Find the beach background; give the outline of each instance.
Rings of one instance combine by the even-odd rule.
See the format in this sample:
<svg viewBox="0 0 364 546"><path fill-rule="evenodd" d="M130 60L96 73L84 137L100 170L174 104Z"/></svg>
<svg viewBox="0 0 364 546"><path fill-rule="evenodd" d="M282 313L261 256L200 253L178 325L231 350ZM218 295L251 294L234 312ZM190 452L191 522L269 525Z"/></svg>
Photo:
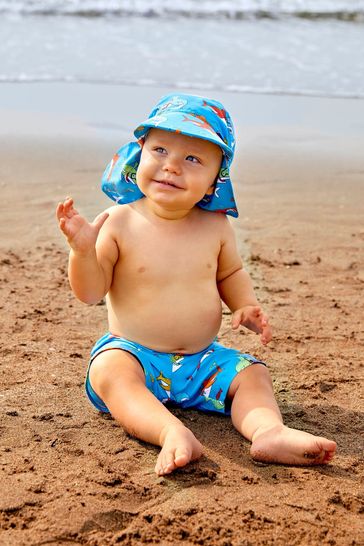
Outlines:
<svg viewBox="0 0 364 546"><path fill-rule="evenodd" d="M81 544L100 546L111 544L204 544L208 546L273 545L357 545L362 544L363 482L363 434L364 259L364 1L346 0L190 0L168 1L77 0L0 0L0 305L1 314L0 359L0 545ZM269 363L279 403L287 424L337 440L338 457L327 467L304 468L257 464L249 459L249 445L234 430L228 418L187 411L174 410L205 446L204 458L170 476L158 479L153 470L158 450L126 435L112 420L95 412L84 397L83 384L90 346L106 329L105 305L85 306L74 299L67 282L67 248L55 221L55 205L67 195L73 196L80 211L91 219L111 202L100 192L101 173L117 149L130 138L134 126L144 118L162 94L181 90L206 95L224 102L236 124L237 152L232 172L241 216L233 221L243 258L274 327L274 341L266 348L261 347L256 336L246 332L232 333L227 311L219 336L222 343L251 352Z"/></svg>

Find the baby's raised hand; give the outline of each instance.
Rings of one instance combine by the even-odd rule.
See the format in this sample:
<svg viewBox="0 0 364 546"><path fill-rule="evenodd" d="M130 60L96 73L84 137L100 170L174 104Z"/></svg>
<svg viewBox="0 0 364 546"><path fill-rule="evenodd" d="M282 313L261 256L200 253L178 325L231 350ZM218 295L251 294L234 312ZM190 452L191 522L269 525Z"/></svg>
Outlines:
<svg viewBox="0 0 364 546"><path fill-rule="evenodd" d="M106 212L99 214L91 224L83 217L82 217L74 207L72 198L67 198L64 202L58 204L56 212L60 228L66 237L70 246L75 252L86 253L93 249L95 246L98 234L102 226L110 214L106 213Z"/></svg>
<svg viewBox="0 0 364 546"><path fill-rule="evenodd" d="M259 306L247 305L235 311L232 317L232 328L235 329L242 325L254 332L261 335L261 342L265 345L271 341L272 337L272 331L268 321L268 317L264 314Z"/></svg>

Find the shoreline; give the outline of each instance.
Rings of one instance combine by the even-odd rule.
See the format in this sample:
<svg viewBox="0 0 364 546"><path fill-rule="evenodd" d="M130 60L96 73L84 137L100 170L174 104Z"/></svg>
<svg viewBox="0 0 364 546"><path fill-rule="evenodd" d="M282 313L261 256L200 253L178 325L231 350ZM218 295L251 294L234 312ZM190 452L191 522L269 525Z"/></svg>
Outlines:
<svg viewBox="0 0 364 546"><path fill-rule="evenodd" d="M299 127L324 128L331 131L339 131L364 133L364 112L358 106L364 98L279 94L244 92L186 88L181 89L164 86L139 86L125 84L58 82L0 82L2 93L0 109L3 115L6 111L25 113L36 113L44 115L67 116L96 129L131 131L136 121L144 118L159 97L168 93L189 93L209 96L223 102L231 112L235 125L271 125L295 125L299 123ZM1 124L0 135L13 128L9 119ZM21 126L16 128L21 131Z"/></svg>
<svg viewBox="0 0 364 546"><path fill-rule="evenodd" d="M16 78L0 79L0 85L70 85L110 87L151 89L167 89L171 92L181 93L202 94L208 96L211 94L231 94L276 97L285 97L289 98L293 97L313 99L334 100L352 100L357 101L364 100L364 95L360 94L338 94L336 95L306 90L300 91L268 90L234 86L229 87L217 86L213 87L209 86L204 87L200 86L182 85L164 82L159 83L155 82L121 81L109 81L86 79L81 80L62 78L45 79L36 78Z"/></svg>

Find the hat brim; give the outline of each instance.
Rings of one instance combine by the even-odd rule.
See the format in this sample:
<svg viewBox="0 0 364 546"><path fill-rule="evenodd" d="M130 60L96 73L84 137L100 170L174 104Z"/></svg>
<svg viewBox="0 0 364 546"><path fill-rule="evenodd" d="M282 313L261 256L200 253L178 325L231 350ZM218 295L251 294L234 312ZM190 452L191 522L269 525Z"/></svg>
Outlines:
<svg viewBox="0 0 364 546"><path fill-rule="evenodd" d="M230 158L233 154L233 151L222 139L205 120L191 114L182 112L163 112L144 121L135 129L134 134L137 139L142 138L151 128L155 128L180 134L209 141L218 145Z"/></svg>

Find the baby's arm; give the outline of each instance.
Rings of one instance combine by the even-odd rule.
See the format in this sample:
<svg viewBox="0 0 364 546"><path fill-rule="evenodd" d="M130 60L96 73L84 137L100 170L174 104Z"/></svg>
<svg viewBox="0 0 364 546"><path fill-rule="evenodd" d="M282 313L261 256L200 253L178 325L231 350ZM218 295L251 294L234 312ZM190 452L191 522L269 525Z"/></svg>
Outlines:
<svg viewBox="0 0 364 546"><path fill-rule="evenodd" d="M218 261L217 280L218 288L221 298L233 313L232 322L233 329L237 329L240 324L258 334L261 334L261 340L263 344L268 344L272 337L271 328L268 322L268 317L263 313L256 297L250 276L243 268L241 259L238 252L234 232L228 220L226 218L223 227L223 232L221 248Z"/></svg>
<svg viewBox="0 0 364 546"><path fill-rule="evenodd" d="M67 198L63 203L59 203L57 210L57 216L60 228L66 237L71 248L69 260L69 280L73 291L77 298L88 304L96 303L102 299L109 290L112 280L113 268L118 256L118 249L115 241L109 235L109 231L105 225L104 230L100 230L109 216L108 212L101 213L91 224L74 209L72 198Z"/></svg>

